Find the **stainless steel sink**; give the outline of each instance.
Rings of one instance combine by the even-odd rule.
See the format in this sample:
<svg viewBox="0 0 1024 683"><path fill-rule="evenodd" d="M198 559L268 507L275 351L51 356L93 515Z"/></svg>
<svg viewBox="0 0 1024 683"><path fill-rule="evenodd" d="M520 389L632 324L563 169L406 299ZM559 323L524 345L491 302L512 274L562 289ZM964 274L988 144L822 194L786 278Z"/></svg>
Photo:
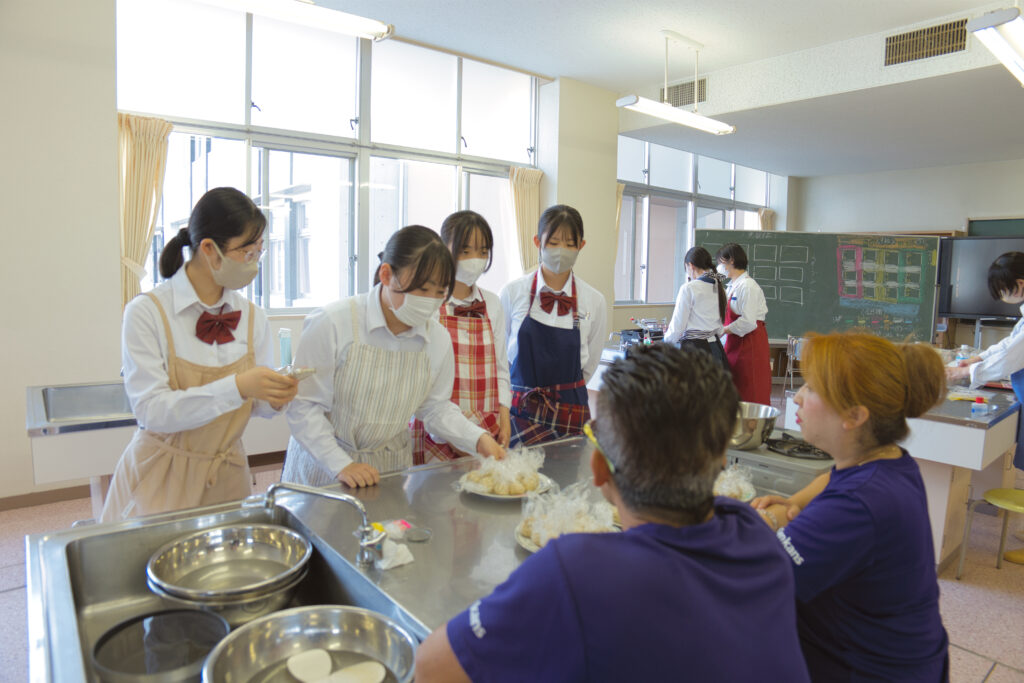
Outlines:
<svg viewBox="0 0 1024 683"><path fill-rule="evenodd" d="M97 525L26 537L29 616L30 673L32 680L59 681L97 681L89 656L96 642L108 629L129 618L173 606L147 589L145 567L150 555L165 542L201 529L240 523L271 523L284 525L305 535L315 546L308 573L288 607L319 604L338 604L364 607L387 615L421 641L430 630L375 585L373 570L362 571L354 565L359 543L350 535L360 521L355 509L327 500L314 501L295 493L282 496L277 508L266 509L261 495L242 503L210 507L113 524Z"/></svg>
<svg viewBox="0 0 1024 683"><path fill-rule="evenodd" d="M43 387L42 392L44 409L47 420L51 422L75 421L83 419L132 417L132 410L122 382L99 384L85 384Z"/></svg>

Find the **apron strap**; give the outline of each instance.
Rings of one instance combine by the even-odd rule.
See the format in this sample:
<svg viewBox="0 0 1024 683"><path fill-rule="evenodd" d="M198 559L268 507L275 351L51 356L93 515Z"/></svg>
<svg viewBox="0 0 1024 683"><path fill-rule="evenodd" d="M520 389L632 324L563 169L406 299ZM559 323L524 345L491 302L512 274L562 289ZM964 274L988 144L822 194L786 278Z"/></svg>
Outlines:
<svg viewBox="0 0 1024 683"><path fill-rule="evenodd" d="M153 301L162 320L168 345L169 366L176 360L176 355L172 332L169 323L166 313L163 307L156 296L150 291L145 294Z"/></svg>
<svg viewBox="0 0 1024 683"><path fill-rule="evenodd" d="M254 329L255 305L250 301L249 303L247 341L248 349L247 355L251 357L255 360L254 339Z"/></svg>
<svg viewBox="0 0 1024 683"><path fill-rule="evenodd" d="M355 298L350 300L350 311L352 328L353 344L359 344L359 320L356 308L358 307ZM368 296L374 296L374 292L372 290Z"/></svg>

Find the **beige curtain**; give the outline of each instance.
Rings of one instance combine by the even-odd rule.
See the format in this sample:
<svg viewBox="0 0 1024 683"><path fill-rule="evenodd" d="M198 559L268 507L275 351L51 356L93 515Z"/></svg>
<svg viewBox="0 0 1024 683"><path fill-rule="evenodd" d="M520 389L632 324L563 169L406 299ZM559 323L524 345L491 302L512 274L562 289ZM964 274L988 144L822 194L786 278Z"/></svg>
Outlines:
<svg viewBox="0 0 1024 683"><path fill-rule="evenodd" d="M766 208L758 208L759 229L763 231L773 231L775 226L775 220L776 214L774 210Z"/></svg>
<svg viewBox="0 0 1024 683"><path fill-rule="evenodd" d="M539 183L544 173L538 169L511 167L509 179L515 220L517 231L520 260L524 274L534 270L538 264L538 253L532 239L536 234L540 213Z"/></svg>
<svg viewBox="0 0 1024 683"><path fill-rule="evenodd" d="M616 235L617 237L616 244L618 244L618 238L620 231L621 214L624 190L626 186L622 183L616 183L616 211L615 215Z"/></svg>
<svg viewBox="0 0 1024 683"><path fill-rule="evenodd" d="M144 262L151 246L155 222L161 196L167 153L168 137L173 128L171 123L160 119L118 113L118 150L120 210L122 307L140 292L140 280L145 274Z"/></svg>

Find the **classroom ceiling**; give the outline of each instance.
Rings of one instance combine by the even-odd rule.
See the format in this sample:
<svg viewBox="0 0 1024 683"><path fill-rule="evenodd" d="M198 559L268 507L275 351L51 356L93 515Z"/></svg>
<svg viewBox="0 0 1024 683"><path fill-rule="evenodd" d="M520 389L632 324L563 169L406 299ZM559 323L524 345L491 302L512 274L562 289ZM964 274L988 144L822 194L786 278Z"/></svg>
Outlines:
<svg viewBox="0 0 1024 683"><path fill-rule="evenodd" d="M704 44L700 59L701 75L929 21L956 15L972 18L1001 5L979 5L979 0L860 0L857 4L835 0L565 0L508 0L390 0L372 3L361 0L318 0L318 4L392 23L398 36L551 77L567 77L623 94L660 85L666 50L658 30L669 28ZM871 172L1024 158L1024 88L999 65L732 112L722 118L737 126L737 134L715 137L670 125L646 127L629 135L784 175L811 176ZM692 52L670 49L670 79L693 67Z"/></svg>

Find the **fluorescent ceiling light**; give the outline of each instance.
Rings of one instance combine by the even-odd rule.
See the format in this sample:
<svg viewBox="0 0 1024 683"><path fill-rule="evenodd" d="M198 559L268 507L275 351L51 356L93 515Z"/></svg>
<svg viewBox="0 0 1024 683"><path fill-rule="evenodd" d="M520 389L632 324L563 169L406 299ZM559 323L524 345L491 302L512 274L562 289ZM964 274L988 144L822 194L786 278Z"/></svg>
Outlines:
<svg viewBox="0 0 1024 683"><path fill-rule="evenodd" d="M988 13L967 22L966 29L974 34L1004 65L1020 82L1024 85L1024 19L1021 19L1019 8L1009 8Z"/></svg>
<svg viewBox="0 0 1024 683"><path fill-rule="evenodd" d="M207 4L305 26L375 40L384 40L392 35L394 27L379 21L337 11L302 0L200 0Z"/></svg>
<svg viewBox="0 0 1024 683"><path fill-rule="evenodd" d="M660 118L675 123L718 135L729 134L735 132L735 127L717 120L686 110L635 95L629 95L616 101L616 107L624 108Z"/></svg>

